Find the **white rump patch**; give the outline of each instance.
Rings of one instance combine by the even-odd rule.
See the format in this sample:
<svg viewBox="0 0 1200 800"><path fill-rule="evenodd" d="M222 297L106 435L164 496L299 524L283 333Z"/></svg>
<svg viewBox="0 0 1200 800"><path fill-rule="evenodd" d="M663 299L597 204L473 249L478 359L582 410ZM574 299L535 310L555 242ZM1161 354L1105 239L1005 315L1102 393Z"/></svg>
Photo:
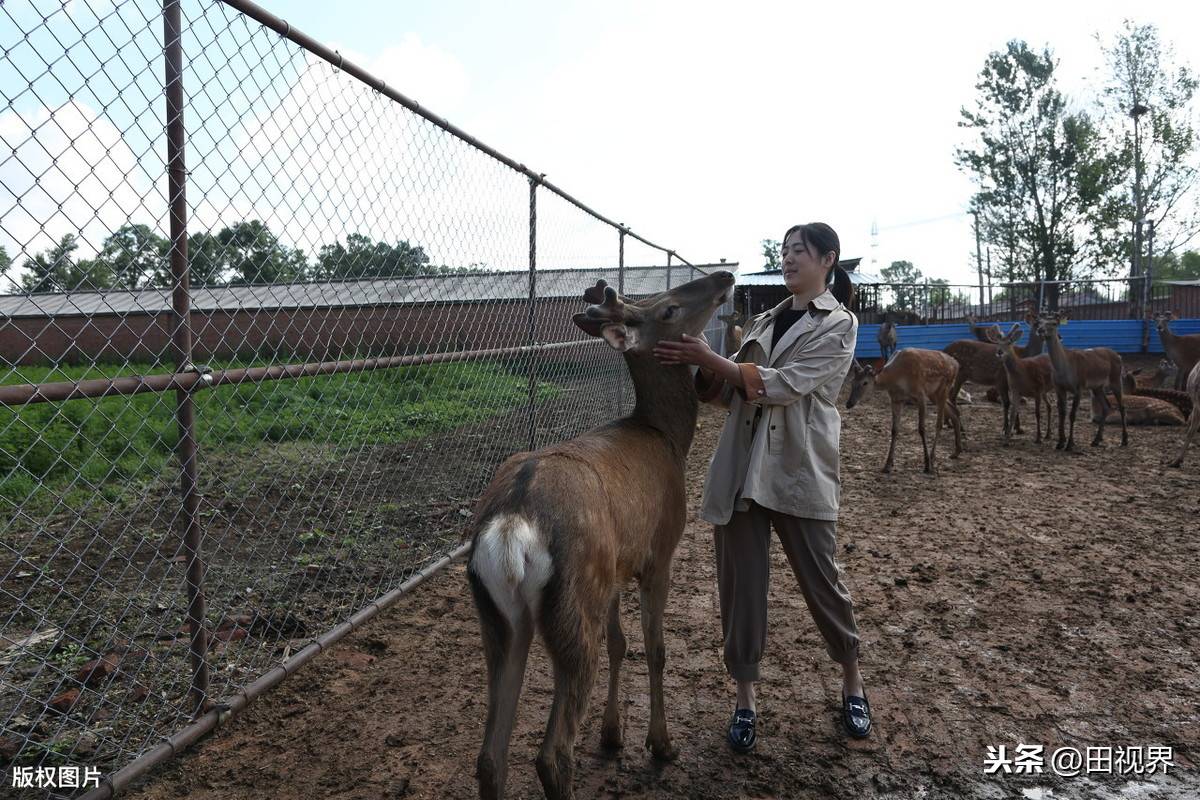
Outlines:
<svg viewBox="0 0 1200 800"><path fill-rule="evenodd" d="M522 517L515 515L499 515L488 522L477 541L471 564L474 572L479 576L493 601L509 622L514 625L528 611L537 619L543 590L552 572L552 562L549 553L533 525Z"/></svg>

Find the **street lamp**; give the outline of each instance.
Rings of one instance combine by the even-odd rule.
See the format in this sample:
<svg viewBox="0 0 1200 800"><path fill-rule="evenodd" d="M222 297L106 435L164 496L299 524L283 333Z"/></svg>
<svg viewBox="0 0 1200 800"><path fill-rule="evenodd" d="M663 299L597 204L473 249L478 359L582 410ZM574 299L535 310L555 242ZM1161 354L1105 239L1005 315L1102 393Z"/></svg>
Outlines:
<svg viewBox="0 0 1200 800"><path fill-rule="evenodd" d="M1135 103L1129 113L1133 120L1135 156L1134 216L1135 226L1134 234L1133 271L1133 278L1141 275L1142 226L1143 214L1142 185L1142 174L1143 170L1140 149L1140 139L1138 122L1139 118L1150 111L1149 107L1141 103Z"/></svg>

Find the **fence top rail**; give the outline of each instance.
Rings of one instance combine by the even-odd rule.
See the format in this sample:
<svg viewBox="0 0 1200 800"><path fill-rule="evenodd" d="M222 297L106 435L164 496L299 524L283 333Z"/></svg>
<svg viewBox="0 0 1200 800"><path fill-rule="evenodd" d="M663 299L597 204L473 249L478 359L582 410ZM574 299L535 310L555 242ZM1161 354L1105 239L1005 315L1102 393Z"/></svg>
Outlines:
<svg viewBox="0 0 1200 800"><path fill-rule="evenodd" d="M1041 285L1064 285L1127 282L1143 281L1145 276L1077 279L1061 280L1034 280L1000 283L994 285L1004 288L1016 288Z"/></svg>
<svg viewBox="0 0 1200 800"><path fill-rule="evenodd" d="M253 19L342 71L348 74L442 129L527 177L532 183L542 186L596 219L617 229L623 234L674 257L688 267L694 266L675 251L654 243L635 233L626 225L609 219L547 180L544 173L539 173L495 149L391 87L385 82L293 26L250 0L220 0L224 4Z"/></svg>

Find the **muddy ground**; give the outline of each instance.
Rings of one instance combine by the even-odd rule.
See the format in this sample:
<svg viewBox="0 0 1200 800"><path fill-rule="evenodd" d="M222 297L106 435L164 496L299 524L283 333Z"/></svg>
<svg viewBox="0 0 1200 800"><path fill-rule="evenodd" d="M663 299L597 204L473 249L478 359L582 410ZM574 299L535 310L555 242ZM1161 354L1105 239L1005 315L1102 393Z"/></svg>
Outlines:
<svg viewBox="0 0 1200 800"><path fill-rule="evenodd" d="M671 765L657 766L642 747L648 716L648 691L635 596L627 591L622 610L632 652L623 673L625 750L611 759L598 746L603 690L595 691L577 751L579 797L1079 798L1200 796L1197 772L1200 606L1200 452L1180 471L1163 466L1179 443L1181 428L1133 428L1128 449L1110 432L1104 448L1087 447L1093 427L1080 414L1078 451L1067 454L1033 444L1031 431L1002 448L999 407L979 402L965 409L968 451L953 461L947 436L939 443L939 477L923 475L913 413L906 414L894 474L881 475L889 413L882 397L843 415L843 514L839 529L840 562L855 603L862 640L862 667L876 722L870 739L850 743L838 727L839 670L828 658L778 544L774 543L769 645L760 690L761 737L757 753L735 757L722 741L734 696L723 667L710 526L696 517L706 467L725 415L706 407L688 465L689 523L676 559L666 621L668 722L681 758ZM315 661L190 752L152 773L131 796L142 798L474 798L473 765L485 716L484 672L475 613L461 562L437 576ZM1047 766L1042 776L984 775L987 746L1063 748L1171 746L1174 765L1164 774L1059 778ZM535 643L511 752L509 797L541 797L533 763L550 703L551 685L544 649Z"/></svg>

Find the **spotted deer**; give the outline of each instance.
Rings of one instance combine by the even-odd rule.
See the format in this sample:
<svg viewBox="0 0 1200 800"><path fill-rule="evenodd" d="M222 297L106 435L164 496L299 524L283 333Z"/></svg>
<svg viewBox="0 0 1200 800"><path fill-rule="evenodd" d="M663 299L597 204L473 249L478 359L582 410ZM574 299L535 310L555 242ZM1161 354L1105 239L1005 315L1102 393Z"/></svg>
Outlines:
<svg viewBox="0 0 1200 800"><path fill-rule="evenodd" d="M1054 383L1057 396L1059 429L1056 449L1072 450L1074 445L1073 435L1076 416L1082 393L1086 389L1092 391L1094 407L1105 408L1104 392L1109 389L1114 394L1121 418L1123 447L1128 445L1127 421L1124 408L1122 378L1123 372L1121 356L1109 348L1091 348L1084 350L1069 350L1063 345L1058 326L1066 323L1067 317L1057 312L1038 316L1038 327L1048 346ZM1092 446L1098 446L1102 443L1106 417L1102 412ZM1072 395L1069 436L1065 430L1066 396L1068 392Z"/></svg>
<svg viewBox="0 0 1200 800"><path fill-rule="evenodd" d="M892 425L888 455L882 471L887 473L892 471L902 405L908 403L917 405L918 429L922 444L925 473L936 474L935 452L943 420L949 418L953 426L955 435L955 450L951 458L957 458L962 450L962 431L958 413L951 399L950 391L955 382L959 366L953 358L942 352L915 348L909 348L899 352L881 368L872 364L863 365L856 360L851 365L851 391L846 403L847 409L854 408L870 387L880 387L888 393L892 409ZM925 422L926 404L931 401L936 406L937 414L932 446L927 445Z"/></svg>
<svg viewBox="0 0 1200 800"><path fill-rule="evenodd" d="M1166 355L1178 368L1174 388L1178 390L1184 390L1191 371L1196 363L1200 363L1200 334L1177 335L1170 330L1170 322L1177 318L1177 313L1168 311L1154 314L1153 318Z"/></svg>
<svg viewBox="0 0 1200 800"><path fill-rule="evenodd" d="M600 641L606 638L610 669L608 700L601 732L603 746L621 746L619 670L627 648L619 619L619 591L630 579L638 579L650 691L648 748L656 759L673 760L677 753L667 733L663 687L665 656L662 619L669 583L671 560L687 519L683 468L696 426L699 402L688 366L659 364L651 352L657 341L698 335L730 292L735 276L722 270L637 302L624 299L602 281L584 294L590 305L572 318L578 327L622 353L637 393L633 413L567 441L510 457L500 467L474 509L472 547L467 572L481 625L488 680L488 707L483 743L476 762L480 797L499 798L504 793L509 745L533 633L538 631L547 648L553 668L554 696L546 730L535 764L545 795L552 799L573 797L574 744L597 670Z"/></svg>

